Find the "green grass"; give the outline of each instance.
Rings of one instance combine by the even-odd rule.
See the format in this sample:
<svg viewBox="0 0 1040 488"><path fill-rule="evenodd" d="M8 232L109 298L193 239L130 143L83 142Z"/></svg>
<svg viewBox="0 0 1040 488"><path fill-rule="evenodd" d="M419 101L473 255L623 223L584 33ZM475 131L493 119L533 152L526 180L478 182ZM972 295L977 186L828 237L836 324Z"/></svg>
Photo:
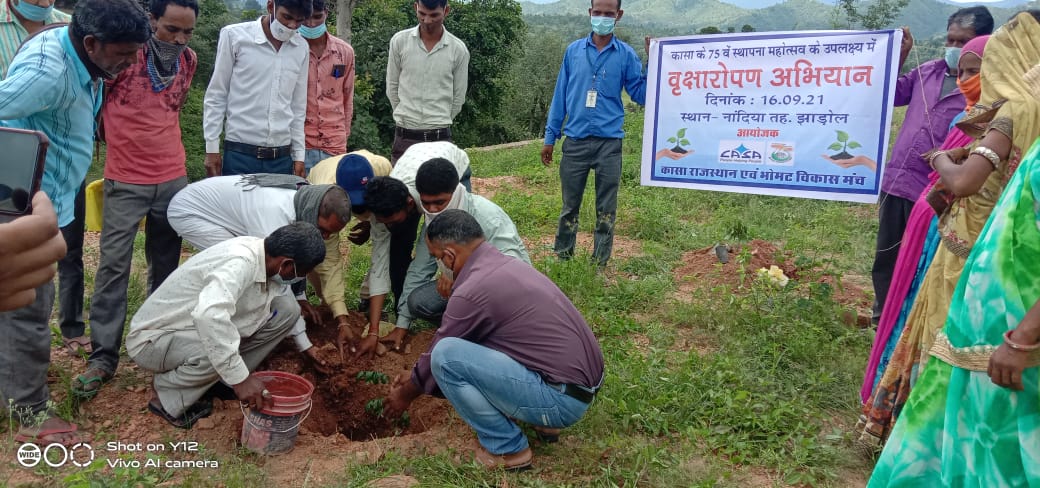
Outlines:
<svg viewBox="0 0 1040 488"><path fill-rule="evenodd" d="M403 473L417 478L423 486L786 486L853 486L864 479L873 460L853 447L849 433L857 413L859 384L870 341L869 333L843 325L833 289L806 275L782 290L755 280L752 269L741 292L723 287L698 292L686 304L673 298L679 284L673 274L684 252L721 242L738 244L757 238L777 243L800 264L812 263L837 276L868 276L876 227L875 209L868 205L639 186L639 155L642 112L627 116L622 185L620 189L617 236L640 243L642 255L612 261L607 273L598 273L583 249L574 261L537 258L534 265L557 283L584 315L602 343L607 373L604 388L584 419L564 434L576 441L536 448L536 469L524 474L489 473L473 464L459 463L451 453L406 457L391 450L378 464L356 465L345 462L335 486L358 486L380 477ZM532 240L554 234L560 204L558 172L539 163L539 142L518 148L470 152L475 179L511 175L520 181L500 188L492 199L511 215L522 235ZM220 456L222 470L185 481L200 486L262 486L270 483L249 455ZM97 470L72 480L80 486L136 486L164 481L159 471L146 480L131 472ZM351 248L346 280L348 303L352 303L368 264L369 247ZM594 194L590 182L581 214L582 231L592 231ZM144 296L144 271L135 267L139 275L131 284L130 312L136 310ZM189 154L198 154L201 138L190 149ZM74 408L61 411L74 419ZM60 484L57 473L48 479Z"/></svg>

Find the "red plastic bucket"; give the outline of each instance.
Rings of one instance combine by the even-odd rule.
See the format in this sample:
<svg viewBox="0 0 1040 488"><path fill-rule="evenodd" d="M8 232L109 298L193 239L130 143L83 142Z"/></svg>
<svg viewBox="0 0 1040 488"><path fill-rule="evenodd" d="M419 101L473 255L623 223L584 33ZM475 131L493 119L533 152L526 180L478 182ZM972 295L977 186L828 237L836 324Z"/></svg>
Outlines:
<svg viewBox="0 0 1040 488"><path fill-rule="evenodd" d="M258 410L242 408L244 417L241 442L244 447L260 454L273 455L286 453L292 450L300 425L309 414L312 403L311 398L314 388L310 382L300 376L278 371L261 371L253 374L263 382L272 400L272 406Z"/></svg>

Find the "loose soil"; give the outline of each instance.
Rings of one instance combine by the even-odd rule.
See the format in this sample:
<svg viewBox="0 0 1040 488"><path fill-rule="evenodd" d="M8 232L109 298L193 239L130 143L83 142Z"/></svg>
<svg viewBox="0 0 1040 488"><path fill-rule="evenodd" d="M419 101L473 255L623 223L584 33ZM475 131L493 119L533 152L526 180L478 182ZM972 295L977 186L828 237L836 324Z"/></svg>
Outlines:
<svg viewBox="0 0 1040 488"><path fill-rule="evenodd" d="M870 326L872 297L868 291L869 281L856 276L844 275L839 282L833 275L822 273L821 269L799 269L794 263L794 257L790 252L782 250L772 243L761 240L754 240L742 245L730 246L723 252L729 261L723 264L714 246L686 252L682 257L682 264L674 270L673 274L678 285L675 299L688 303L698 294L721 286L737 291L749 289L750 282L756 278L757 270L777 265L793 282L810 279L833 286L833 299L846 308L841 318L847 324L865 327ZM741 262L744 252L749 256L746 263Z"/></svg>

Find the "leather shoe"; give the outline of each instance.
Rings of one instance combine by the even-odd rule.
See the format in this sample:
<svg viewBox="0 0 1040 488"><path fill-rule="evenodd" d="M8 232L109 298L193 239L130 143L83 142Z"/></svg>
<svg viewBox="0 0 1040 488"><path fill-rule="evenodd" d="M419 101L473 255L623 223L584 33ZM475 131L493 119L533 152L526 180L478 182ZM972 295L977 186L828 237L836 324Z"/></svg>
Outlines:
<svg viewBox="0 0 1040 488"><path fill-rule="evenodd" d="M521 470L529 468L532 463L533 454L529 447L517 452L509 454L497 455L492 454L482 447L478 445L475 449L475 457L478 462L490 469Z"/></svg>
<svg viewBox="0 0 1040 488"><path fill-rule="evenodd" d="M559 437L562 429L537 426L531 426L535 432L538 439L545 443L555 443L559 441Z"/></svg>

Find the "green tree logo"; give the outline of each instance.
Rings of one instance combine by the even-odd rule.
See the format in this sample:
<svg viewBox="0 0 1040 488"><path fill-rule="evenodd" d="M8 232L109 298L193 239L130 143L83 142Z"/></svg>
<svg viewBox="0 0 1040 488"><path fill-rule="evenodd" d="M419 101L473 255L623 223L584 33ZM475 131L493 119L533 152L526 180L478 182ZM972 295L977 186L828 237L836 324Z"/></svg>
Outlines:
<svg viewBox="0 0 1040 488"><path fill-rule="evenodd" d="M840 130L836 130L837 136L837 141L828 146L828 150L839 151L840 152L831 156L832 159L839 160L852 159L853 155L847 152L848 149L854 149L862 147L861 144L855 141L849 140L849 134Z"/></svg>
<svg viewBox="0 0 1040 488"><path fill-rule="evenodd" d="M682 147L682 146L691 144L689 140L685 138L685 134L688 128L680 128L675 137L668 137L667 142L676 144L671 150L676 153L683 154L687 153L688 151Z"/></svg>

